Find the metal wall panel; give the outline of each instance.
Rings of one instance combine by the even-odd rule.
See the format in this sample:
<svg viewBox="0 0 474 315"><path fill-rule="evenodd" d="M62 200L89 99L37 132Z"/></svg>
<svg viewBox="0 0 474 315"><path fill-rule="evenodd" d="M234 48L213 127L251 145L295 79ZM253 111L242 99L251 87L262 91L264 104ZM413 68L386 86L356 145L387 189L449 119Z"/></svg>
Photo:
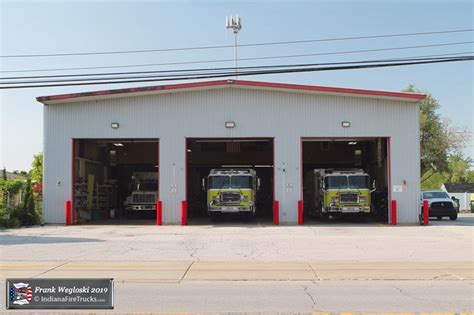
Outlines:
<svg viewBox="0 0 474 315"><path fill-rule="evenodd" d="M403 185L403 192L391 194L397 199L399 207L399 222L416 222L418 210L419 176L418 106L412 102L366 97L352 97L296 92L281 92L273 90L260 90L235 86L197 91L114 98L99 100L62 103L45 106L45 147L44 220L48 223L65 223L64 201L71 198L72 138L143 138L160 139L160 195L163 202L163 223L179 223L181 218L180 202L185 199L185 137L274 137L275 155L275 196L281 205L280 222L297 222L297 201L301 198L300 143L301 137L391 137L391 147L392 185ZM235 121L236 128L227 130L223 124L227 121ZM341 121L351 121L351 128L341 128ZM120 123L120 128L116 130L110 128L111 121ZM178 191L172 194L171 185L176 185Z"/></svg>

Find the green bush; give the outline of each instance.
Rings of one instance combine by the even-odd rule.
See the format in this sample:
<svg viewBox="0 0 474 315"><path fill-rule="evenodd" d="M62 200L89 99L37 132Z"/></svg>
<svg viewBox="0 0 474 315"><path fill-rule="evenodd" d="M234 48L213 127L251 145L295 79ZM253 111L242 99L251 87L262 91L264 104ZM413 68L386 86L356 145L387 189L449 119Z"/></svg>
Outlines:
<svg viewBox="0 0 474 315"><path fill-rule="evenodd" d="M3 203L0 203L0 226L3 227L8 227L8 222L10 217L9 216L8 211L6 207Z"/></svg>
<svg viewBox="0 0 474 315"><path fill-rule="evenodd" d="M7 208L4 204L0 204L0 227L11 228L16 228L21 226L23 221L19 218L21 215L22 210L21 210L17 208Z"/></svg>
<svg viewBox="0 0 474 315"><path fill-rule="evenodd" d="M25 192L24 201L21 206L13 207L7 207L4 201L0 201L0 226L8 228L15 228L21 226L28 226L37 225L41 223L41 217L40 212L36 209L34 197L32 190L31 181L28 179L25 186Z"/></svg>
<svg viewBox="0 0 474 315"><path fill-rule="evenodd" d="M27 180L25 194L23 207L23 211L21 212L21 216L20 218L22 222L22 224L28 226L40 224L41 220L39 215L37 211L35 209L35 203L32 188L31 180L28 178Z"/></svg>
<svg viewBox="0 0 474 315"><path fill-rule="evenodd" d="M29 212L22 207L12 207L8 208L4 207L0 207L0 226L7 228L16 228L22 226L30 226L40 224L41 220L39 215L35 210L33 213Z"/></svg>

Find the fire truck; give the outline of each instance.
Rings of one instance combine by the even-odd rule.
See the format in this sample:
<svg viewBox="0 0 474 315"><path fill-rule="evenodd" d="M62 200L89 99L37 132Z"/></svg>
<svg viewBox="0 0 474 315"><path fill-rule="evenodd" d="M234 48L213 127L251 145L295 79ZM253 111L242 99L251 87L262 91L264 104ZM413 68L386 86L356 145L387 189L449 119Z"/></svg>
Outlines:
<svg viewBox="0 0 474 315"><path fill-rule="evenodd" d="M331 215L353 213L371 213L371 194L375 189L375 181L370 189L370 177L363 169L314 169L314 202L311 208L311 214L326 220Z"/></svg>
<svg viewBox="0 0 474 315"><path fill-rule="evenodd" d="M126 199L124 203L125 209L128 214L138 211L147 211L156 210L156 202L158 198L158 176L157 172L134 172L131 179L132 181L132 190L130 194Z"/></svg>
<svg viewBox="0 0 474 315"><path fill-rule="evenodd" d="M260 186L260 180L257 178L256 171L252 169L212 169L207 177L207 181L203 178L203 187L207 192L207 205L208 213L211 217L221 213L235 213L246 214L250 216L254 216L256 212L256 193Z"/></svg>

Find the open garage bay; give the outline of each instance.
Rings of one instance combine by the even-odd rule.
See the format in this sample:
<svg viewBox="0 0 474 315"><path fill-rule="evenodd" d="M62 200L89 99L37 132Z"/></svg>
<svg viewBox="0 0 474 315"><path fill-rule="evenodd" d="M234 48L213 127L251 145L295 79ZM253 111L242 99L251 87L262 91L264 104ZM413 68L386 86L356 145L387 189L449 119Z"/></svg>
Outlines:
<svg viewBox="0 0 474 315"><path fill-rule="evenodd" d="M343 222L388 222L390 177L388 171L390 160L387 138L304 138L302 142L302 174L304 211L307 219L334 220L339 220ZM327 213L320 213L322 208L329 209Z"/></svg>
<svg viewBox="0 0 474 315"><path fill-rule="evenodd" d="M210 218L207 210L209 202L207 192L210 188L208 179L211 170L252 170L256 172L255 191L255 217L249 216L242 213L225 213L215 218L217 222L240 222L244 220L254 222L272 222L272 204L274 197L273 139L187 139L186 151L187 156L186 173L186 181L189 224L204 224L209 222ZM225 182L216 186L218 188L224 188Z"/></svg>

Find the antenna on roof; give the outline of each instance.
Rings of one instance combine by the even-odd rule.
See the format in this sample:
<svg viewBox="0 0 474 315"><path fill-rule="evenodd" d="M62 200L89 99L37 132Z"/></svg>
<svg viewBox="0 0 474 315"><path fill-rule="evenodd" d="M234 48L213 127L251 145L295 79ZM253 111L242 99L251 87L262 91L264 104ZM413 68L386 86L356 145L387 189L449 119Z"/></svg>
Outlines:
<svg viewBox="0 0 474 315"><path fill-rule="evenodd" d="M241 23L241 18L240 18L237 13L235 17L231 16L226 16L226 27L227 29L231 29L233 30L234 38L234 64L235 70L236 76L235 74L235 79L237 79L237 35L241 28L242 28Z"/></svg>

